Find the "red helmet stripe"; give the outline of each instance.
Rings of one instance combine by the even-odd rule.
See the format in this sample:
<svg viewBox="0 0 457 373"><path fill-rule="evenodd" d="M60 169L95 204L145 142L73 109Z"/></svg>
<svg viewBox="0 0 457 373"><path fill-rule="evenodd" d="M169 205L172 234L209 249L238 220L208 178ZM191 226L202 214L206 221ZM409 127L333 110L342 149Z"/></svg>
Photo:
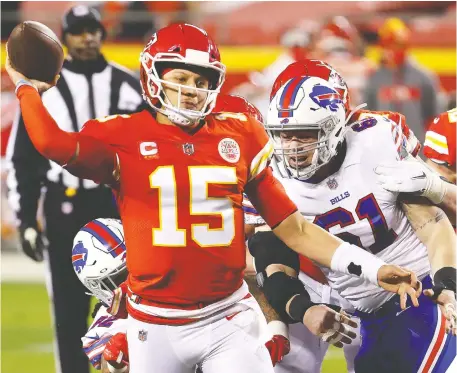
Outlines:
<svg viewBox="0 0 457 373"><path fill-rule="evenodd" d="M105 225L101 223L96 220L93 220L84 226L81 230L86 231L91 234L101 242L107 249L111 253L114 258L121 254L126 250L125 244L109 229Z"/></svg>

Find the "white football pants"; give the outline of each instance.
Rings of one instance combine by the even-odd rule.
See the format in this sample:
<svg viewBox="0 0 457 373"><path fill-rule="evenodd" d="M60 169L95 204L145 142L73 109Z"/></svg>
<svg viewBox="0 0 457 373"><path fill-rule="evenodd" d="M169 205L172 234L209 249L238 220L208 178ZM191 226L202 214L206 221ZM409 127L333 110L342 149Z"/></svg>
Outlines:
<svg viewBox="0 0 457 373"><path fill-rule="evenodd" d="M207 318L188 325L178 326L159 325L142 322L129 316L129 324L127 335L129 349L130 373L194 373L196 365L200 366L204 373L274 373L272 363L267 349L260 340L260 336L266 328L266 322L256 301L253 297L243 300L230 307Z"/></svg>

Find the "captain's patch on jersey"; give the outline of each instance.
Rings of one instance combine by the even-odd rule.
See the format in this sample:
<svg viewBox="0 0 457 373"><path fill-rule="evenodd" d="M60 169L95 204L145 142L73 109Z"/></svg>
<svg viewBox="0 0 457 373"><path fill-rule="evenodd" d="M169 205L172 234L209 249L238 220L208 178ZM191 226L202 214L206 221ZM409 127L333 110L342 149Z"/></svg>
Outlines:
<svg viewBox="0 0 457 373"><path fill-rule="evenodd" d="M157 143L155 142L141 142L139 145L139 150L140 154L143 158L148 159L154 157L158 154L158 150Z"/></svg>
<svg viewBox="0 0 457 373"><path fill-rule="evenodd" d="M240 158L240 148L237 142L234 140L230 138L224 138L219 142L218 147L219 154L220 154L222 158L228 162L233 163L237 163Z"/></svg>

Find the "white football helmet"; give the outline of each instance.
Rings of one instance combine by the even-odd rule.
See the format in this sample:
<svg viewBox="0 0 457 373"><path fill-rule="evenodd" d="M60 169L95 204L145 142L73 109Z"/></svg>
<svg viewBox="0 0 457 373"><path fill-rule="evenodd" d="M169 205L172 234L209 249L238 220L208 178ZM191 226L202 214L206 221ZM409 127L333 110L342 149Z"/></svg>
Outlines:
<svg viewBox="0 0 457 373"><path fill-rule="evenodd" d="M275 144L273 164L277 166L283 176L296 178L303 180L310 178L319 168L326 164L336 155L339 145L344 139L346 119L344 104L340 94L325 80L317 77L299 76L287 81L276 93L270 103L268 115L265 127ZM303 130L315 130L317 134L317 141L313 143L285 149L281 143L280 133L286 131L300 131ZM314 152L311 164L305 167L298 167L299 159L309 152ZM289 161L292 157L296 166L291 165Z"/></svg>
<svg viewBox="0 0 457 373"><path fill-rule="evenodd" d="M72 253L72 264L77 276L89 291L89 294L94 296L107 306L111 305L114 290L127 278L128 274L126 266L126 249L122 224L120 220L114 219L104 219L100 218L92 221L83 226L76 235L74 239Z"/></svg>

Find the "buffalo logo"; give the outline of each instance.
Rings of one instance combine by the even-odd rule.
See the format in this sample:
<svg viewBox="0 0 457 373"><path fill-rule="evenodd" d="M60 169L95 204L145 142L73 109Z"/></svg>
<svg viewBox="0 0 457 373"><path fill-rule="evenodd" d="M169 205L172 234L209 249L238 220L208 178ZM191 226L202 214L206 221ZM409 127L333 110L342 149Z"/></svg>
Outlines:
<svg viewBox="0 0 457 373"><path fill-rule="evenodd" d="M281 124L285 124L289 123L289 119L287 118L285 118L280 121Z"/></svg>
<svg viewBox="0 0 457 373"><path fill-rule="evenodd" d="M73 247L72 252L72 262L74 269L79 275L85 266L87 261L88 251L84 246L82 242L80 241Z"/></svg>
<svg viewBox="0 0 457 373"><path fill-rule="evenodd" d="M338 109L338 105L342 104L343 102L338 92L333 89L329 87L317 84L313 88L310 97L317 105L321 107L329 110L335 113Z"/></svg>

